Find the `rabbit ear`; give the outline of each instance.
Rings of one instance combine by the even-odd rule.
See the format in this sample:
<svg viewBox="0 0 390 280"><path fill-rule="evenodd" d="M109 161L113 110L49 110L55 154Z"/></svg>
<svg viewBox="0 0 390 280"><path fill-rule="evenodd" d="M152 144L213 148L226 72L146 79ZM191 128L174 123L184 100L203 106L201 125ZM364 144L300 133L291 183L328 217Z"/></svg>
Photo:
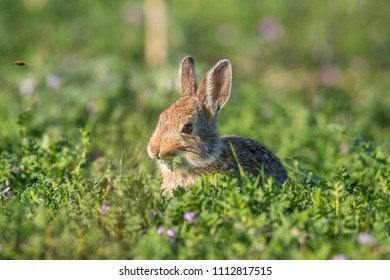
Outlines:
<svg viewBox="0 0 390 280"><path fill-rule="evenodd" d="M193 58L189 56L188 56L183 59L183 60L181 64L180 71L180 93L182 96L189 95L193 95L196 93L197 87L195 69L195 64Z"/></svg>
<svg viewBox="0 0 390 280"><path fill-rule="evenodd" d="M232 71L230 62L226 59L220 61L212 68L208 72L203 79L201 83L197 92L197 96L200 100L210 112L214 115L216 115L220 109L224 106L228 99L230 95L232 78Z"/></svg>

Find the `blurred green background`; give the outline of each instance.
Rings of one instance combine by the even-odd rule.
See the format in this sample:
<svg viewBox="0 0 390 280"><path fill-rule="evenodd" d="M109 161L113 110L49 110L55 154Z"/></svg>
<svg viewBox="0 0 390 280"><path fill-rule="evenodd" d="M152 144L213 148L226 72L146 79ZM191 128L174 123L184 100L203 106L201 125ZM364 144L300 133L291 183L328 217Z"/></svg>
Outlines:
<svg viewBox="0 0 390 280"><path fill-rule="evenodd" d="M0 4L0 150L14 150L19 132L16 123L17 116L27 108L32 108L29 123L30 132L49 141L62 137L73 139L78 136L77 127L83 127L92 132L94 150L97 156L104 156L117 161L125 152L128 156L127 167L133 167L147 158L145 147L160 112L177 98L177 71L183 56L191 55L195 58L199 79L218 59L229 58L233 66L233 88L231 100L221 114L220 125L222 133L242 134L259 139L276 151L282 157L299 157L308 166L320 173L328 172L326 160L348 149L344 146L334 147L327 126L331 123L339 123L382 146L389 152L390 122L389 72L390 52L389 43L390 7L386 0L290 1L182 1L176 0L118 1L3 0ZM20 67L12 63L17 60L25 60L29 65Z"/></svg>

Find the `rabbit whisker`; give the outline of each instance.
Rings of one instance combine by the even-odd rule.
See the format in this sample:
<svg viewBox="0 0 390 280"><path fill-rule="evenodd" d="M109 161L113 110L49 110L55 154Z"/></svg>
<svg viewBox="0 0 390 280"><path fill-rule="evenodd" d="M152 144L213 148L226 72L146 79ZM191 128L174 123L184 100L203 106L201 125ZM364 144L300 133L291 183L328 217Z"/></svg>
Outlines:
<svg viewBox="0 0 390 280"><path fill-rule="evenodd" d="M189 152L197 155L201 157L202 157L202 154L195 150L193 150L187 147L182 147L177 150L179 150L185 152Z"/></svg>

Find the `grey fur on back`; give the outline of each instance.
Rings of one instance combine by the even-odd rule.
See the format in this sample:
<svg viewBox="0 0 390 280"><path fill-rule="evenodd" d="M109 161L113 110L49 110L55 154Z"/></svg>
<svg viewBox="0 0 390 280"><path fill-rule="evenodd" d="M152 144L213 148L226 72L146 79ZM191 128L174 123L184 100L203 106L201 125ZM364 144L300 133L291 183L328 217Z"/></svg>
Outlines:
<svg viewBox="0 0 390 280"><path fill-rule="evenodd" d="M233 170L237 177L239 175L238 162L246 173L248 173L256 177L263 170L265 175L273 178L279 184L283 184L287 179L287 173L279 159L266 146L255 140L237 136L223 136L221 139L224 146L220 161L224 167L226 163L226 170ZM233 146L237 159L234 156L230 144Z"/></svg>

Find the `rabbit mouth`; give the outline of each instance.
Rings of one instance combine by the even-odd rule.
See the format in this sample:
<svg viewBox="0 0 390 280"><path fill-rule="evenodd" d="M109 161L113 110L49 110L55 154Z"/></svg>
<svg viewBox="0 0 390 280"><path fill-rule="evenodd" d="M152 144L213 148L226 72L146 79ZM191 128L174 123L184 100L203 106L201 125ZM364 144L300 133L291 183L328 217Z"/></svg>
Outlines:
<svg viewBox="0 0 390 280"><path fill-rule="evenodd" d="M202 154L186 147L181 147L175 151L165 155L161 158L160 157L159 162L163 163L165 165L172 171L186 172L190 171L193 167L195 165L199 165L203 158Z"/></svg>
<svg viewBox="0 0 390 280"><path fill-rule="evenodd" d="M183 160L180 156L172 155L167 155L160 159L159 162L162 163L168 167L171 171L175 171L180 168L183 162Z"/></svg>

